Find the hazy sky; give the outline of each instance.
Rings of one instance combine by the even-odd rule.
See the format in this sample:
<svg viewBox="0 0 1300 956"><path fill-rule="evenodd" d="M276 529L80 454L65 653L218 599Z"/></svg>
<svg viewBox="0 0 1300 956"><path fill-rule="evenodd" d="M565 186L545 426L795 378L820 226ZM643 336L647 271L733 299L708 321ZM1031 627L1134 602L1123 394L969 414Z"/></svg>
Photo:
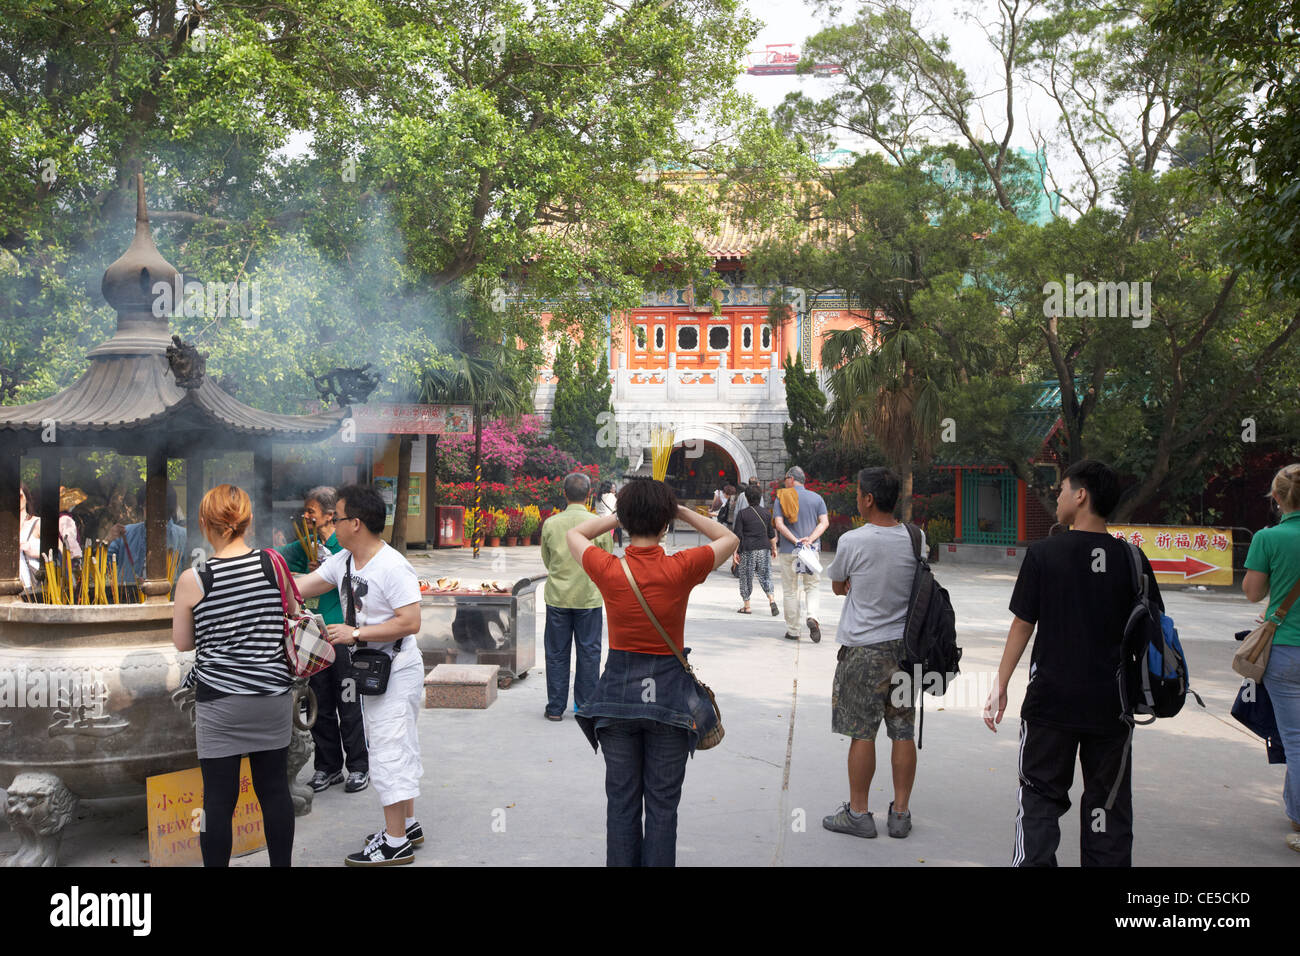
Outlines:
<svg viewBox="0 0 1300 956"><path fill-rule="evenodd" d="M987 98L989 124L996 135L1001 136L998 120L1002 110L1000 63L982 30L962 18L961 13L973 14L985 22L997 22L997 7L994 0L973 0L963 3L919 0L915 22L923 24L922 31L927 36L942 34L948 38L954 59L965 72L971 88L981 94L998 93ZM794 43L800 49L804 40L830 21L818 16L814 5L796 0L746 0L749 13L764 24L750 50L761 51L767 44ZM837 80L811 77L744 75L739 82L739 87L769 109L779 104L789 92L800 90L811 96L818 96L820 91L833 89ZM1033 149L1025 119L1030 118L1037 129L1050 131L1056 125L1055 104L1035 88L1018 85L1016 126L1011 145ZM850 22L857 8L855 3L847 3L837 21ZM854 143L844 141L843 146L854 148Z"/></svg>

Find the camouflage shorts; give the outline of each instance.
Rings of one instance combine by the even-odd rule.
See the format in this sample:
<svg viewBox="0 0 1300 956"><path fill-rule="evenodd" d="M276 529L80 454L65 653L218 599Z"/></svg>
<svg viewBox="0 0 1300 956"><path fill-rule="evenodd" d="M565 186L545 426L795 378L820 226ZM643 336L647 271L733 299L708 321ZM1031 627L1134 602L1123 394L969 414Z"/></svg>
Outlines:
<svg viewBox="0 0 1300 956"><path fill-rule="evenodd" d="M914 736L915 711L905 690L893 681L902 649L902 639L866 646L841 646L832 692L832 731L857 739L874 740L883 718L888 737L893 740L911 740ZM892 696L909 705L898 706Z"/></svg>

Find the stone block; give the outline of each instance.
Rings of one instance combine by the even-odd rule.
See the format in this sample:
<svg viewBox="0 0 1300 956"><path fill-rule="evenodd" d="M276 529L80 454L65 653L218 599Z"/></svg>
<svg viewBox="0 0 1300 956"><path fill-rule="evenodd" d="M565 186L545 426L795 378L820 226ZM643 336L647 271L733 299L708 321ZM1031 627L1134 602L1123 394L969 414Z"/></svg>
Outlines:
<svg viewBox="0 0 1300 956"><path fill-rule="evenodd" d="M447 708L486 709L496 700L499 666L478 664L472 665L440 664L433 668L425 678L425 708Z"/></svg>

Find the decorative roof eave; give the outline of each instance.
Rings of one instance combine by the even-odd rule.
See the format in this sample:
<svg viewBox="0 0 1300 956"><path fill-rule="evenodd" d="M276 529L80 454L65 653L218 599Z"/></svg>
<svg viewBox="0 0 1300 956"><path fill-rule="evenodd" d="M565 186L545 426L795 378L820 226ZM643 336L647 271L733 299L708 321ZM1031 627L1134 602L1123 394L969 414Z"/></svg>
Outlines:
<svg viewBox="0 0 1300 956"><path fill-rule="evenodd" d="M127 251L106 270L101 286L104 297L118 312L116 335L89 352L89 367L70 387L37 402L0 408L0 433L29 442L61 445L180 449L233 447L232 439L311 442L331 437L351 411L346 407L302 417L264 412L240 402L204 375L204 357L174 336L175 348L168 346L168 318L155 312L153 297L154 282L179 282L179 273L158 252L151 232L141 173L136 175L137 197L135 235Z"/></svg>
<svg viewBox="0 0 1300 956"><path fill-rule="evenodd" d="M75 384L51 397L25 405L0 408L0 431L40 432L52 423L58 433L73 435L85 441L81 433L123 433L139 429L184 428L184 418L195 428L275 441L317 441L334 434L349 413L348 407L302 416L264 412L240 402L206 377L197 389L185 389L176 385L166 359L161 356L99 357Z"/></svg>

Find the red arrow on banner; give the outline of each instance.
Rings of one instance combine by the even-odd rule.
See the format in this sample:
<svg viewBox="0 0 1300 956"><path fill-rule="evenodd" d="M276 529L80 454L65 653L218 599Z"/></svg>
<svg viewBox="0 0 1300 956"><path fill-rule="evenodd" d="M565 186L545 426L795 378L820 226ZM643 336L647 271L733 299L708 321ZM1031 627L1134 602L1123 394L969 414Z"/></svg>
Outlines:
<svg viewBox="0 0 1300 956"><path fill-rule="evenodd" d="M1180 572L1185 580L1199 576L1212 571L1219 570L1217 566L1205 562L1189 555L1185 555L1180 559L1173 559L1149 558L1150 564L1156 573L1176 574Z"/></svg>

